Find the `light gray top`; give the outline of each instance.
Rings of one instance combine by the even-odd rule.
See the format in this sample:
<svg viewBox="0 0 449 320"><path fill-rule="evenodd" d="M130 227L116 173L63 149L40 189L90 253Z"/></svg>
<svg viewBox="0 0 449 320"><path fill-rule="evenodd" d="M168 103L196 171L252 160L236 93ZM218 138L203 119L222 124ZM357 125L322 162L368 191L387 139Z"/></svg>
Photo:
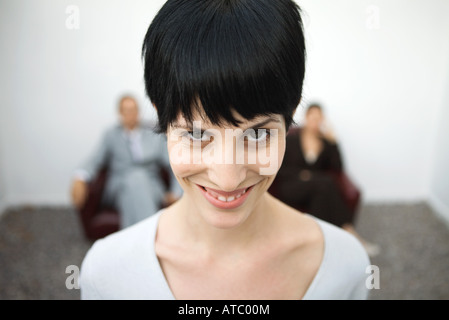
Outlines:
<svg viewBox="0 0 449 320"><path fill-rule="evenodd" d="M105 164L109 165L109 171L106 192L117 193L117 189L123 180L123 175L133 168L144 168L151 178L153 192L159 194L158 199L163 197L163 183L159 172L161 167L165 167L168 172L170 180L170 191L174 193L177 197L181 196L183 192L170 167L169 158L167 147L167 139L165 135L155 133L150 125L141 125L131 132L125 129L122 125L118 124L110 127L105 132L100 142L87 160L76 172L77 177L87 181L93 178Z"/></svg>
<svg viewBox="0 0 449 320"><path fill-rule="evenodd" d="M164 275L155 252L154 246L159 218L164 209L162 209L154 215L132 226L96 241L87 254L82 264L79 282L81 290L81 299L135 300L139 299L160 300L171 300L175 299ZM361 300L368 298L368 290L365 282L369 275L365 272L370 263L368 256L359 241L352 235L342 229L314 217L323 231L325 244L324 254L321 264L303 299L308 300L328 300L352 299Z"/></svg>

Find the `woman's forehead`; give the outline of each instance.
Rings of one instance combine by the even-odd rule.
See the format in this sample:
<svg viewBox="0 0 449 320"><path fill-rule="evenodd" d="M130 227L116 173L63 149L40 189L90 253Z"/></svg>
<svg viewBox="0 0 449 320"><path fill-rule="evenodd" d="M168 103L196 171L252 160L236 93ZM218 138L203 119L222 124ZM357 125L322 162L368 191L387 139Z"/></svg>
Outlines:
<svg viewBox="0 0 449 320"><path fill-rule="evenodd" d="M231 124L225 122L227 121L223 119L223 122L219 124L213 124L207 117L204 112L200 112L196 110L192 112L192 118L190 122L181 112L175 121L171 125L172 128L191 128L194 126L201 125L202 128L207 128L218 127L222 128L231 127L236 127ZM283 124L283 116L280 114L258 115L251 119L247 119L240 115L239 113L232 109L232 113L235 119L240 123L239 128L247 128L257 124L266 124L272 122Z"/></svg>

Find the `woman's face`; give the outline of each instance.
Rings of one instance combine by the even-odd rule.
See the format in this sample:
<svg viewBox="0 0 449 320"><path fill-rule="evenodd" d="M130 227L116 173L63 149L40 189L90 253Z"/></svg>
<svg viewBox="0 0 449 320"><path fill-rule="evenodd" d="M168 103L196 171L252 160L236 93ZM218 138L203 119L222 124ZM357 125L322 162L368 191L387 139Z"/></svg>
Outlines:
<svg viewBox="0 0 449 320"><path fill-rule="evenodd" d="M198 212L207 223L218 228L232 228L245 222L262 202L262 198L274 179L277 172L282 162L285 150L285 138L286 132L284 119L282 115L261 116L249 121L234 112L235 118L243 122L237 127L232 126L220 127L211 125L208 121L204 121L200 114L194 114L194 123L189 125L181 115L176 122L171 124L167 132L168 150L172 169L184 191L184 196L188 202L190 213Z"/></svg>
<svg viewBox="0 0 449 320"><path fill-rule="evenodd" d="M323 122L323 115L321 110L317 108L312 108L307 111L305 119L306 120L305 124L308 129L314 132L319 132L322 124Z"/></svg>

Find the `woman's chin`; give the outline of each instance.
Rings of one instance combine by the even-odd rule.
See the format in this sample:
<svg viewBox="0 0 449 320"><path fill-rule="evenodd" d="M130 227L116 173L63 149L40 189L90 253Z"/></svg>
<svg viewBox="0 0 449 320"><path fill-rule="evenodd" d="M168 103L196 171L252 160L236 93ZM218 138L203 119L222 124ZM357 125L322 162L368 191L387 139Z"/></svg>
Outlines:
<svg viewBox="0 0 449 320"><path fill-rule="evenodd" d="M237 227L241 225L248 219L249 213L244 210L223 211L215 210L209 210L203 215L203 219L207 222L207 224L215 228L224 230L228 229L232 229Z"/></svg>

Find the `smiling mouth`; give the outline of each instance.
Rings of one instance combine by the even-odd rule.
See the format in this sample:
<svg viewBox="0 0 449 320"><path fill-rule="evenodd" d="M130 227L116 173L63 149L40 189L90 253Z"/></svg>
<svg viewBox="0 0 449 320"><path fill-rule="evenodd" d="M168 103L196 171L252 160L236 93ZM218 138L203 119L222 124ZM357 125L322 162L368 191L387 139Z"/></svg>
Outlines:
<svg viewBox="0 0 449 320"><path fill-rule="evenodd" d="M209 195L221 202L225 203L227 202L231 202L237 199L238 199L247 193L254 185L246 188L241 189L231 192L225 192L218 190L198 185L201 188Z"/></svg>

